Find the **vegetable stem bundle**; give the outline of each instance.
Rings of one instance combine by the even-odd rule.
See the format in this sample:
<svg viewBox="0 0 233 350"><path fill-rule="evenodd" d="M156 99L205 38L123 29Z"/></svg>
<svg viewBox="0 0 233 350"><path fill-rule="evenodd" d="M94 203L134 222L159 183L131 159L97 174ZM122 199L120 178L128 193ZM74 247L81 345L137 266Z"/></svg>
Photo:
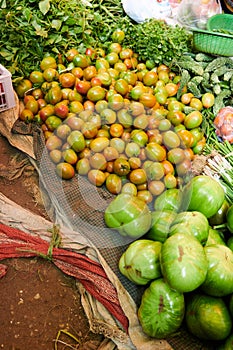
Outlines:
<svg viewBox="0 0 233 350"><path fill-rule="evenodd" d="M218 180L223 187L225 191L225 195L227 200L231 205L233 202L233 190L232 186L233 178L233 149L229 142L222 143L217 141L211 146L208 144L206 145L205 152L210 152L203 170L204 174L212 177Z"/></svg>

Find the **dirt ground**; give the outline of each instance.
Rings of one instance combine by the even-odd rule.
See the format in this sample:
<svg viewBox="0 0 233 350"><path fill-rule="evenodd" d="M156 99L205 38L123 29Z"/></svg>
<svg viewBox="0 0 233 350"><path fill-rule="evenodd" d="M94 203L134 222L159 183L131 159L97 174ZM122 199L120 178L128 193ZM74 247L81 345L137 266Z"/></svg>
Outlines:
<svg viewBox="0 0 233 350"><path fill-rule="evenodd" d="M104 339L102 335L91 333L89 324L80 301L80 296L76 288L75 280L65 275L50 262L40 258L27 259L22 257L21 259L10 259L2 261L8 266L7 274L0 280L0 349L7 350L61 350L70 349L93 350L99 349ZM0 192L21 206L35 213L47 218L46 212L41 202L37 200L35 191L29 184L29 174L24 173L9 179L10 170L12 166L12 160L25 158L23 154L9 144L6 138L0 135L0 148L1 152L0 163ZM37 177L37 173L30 168L30 176Z"/></svg>

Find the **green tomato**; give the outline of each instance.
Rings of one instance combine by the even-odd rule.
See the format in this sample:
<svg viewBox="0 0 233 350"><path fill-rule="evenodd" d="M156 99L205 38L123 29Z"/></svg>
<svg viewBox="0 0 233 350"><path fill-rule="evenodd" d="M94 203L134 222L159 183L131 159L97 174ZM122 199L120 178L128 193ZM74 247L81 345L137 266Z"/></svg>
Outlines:
<svg viewBox="0 0 233 350"><path fill-rule="evenodd" d="M62 124L62 120L58 117L54 115L49 116L46 120L45 123L48 129L48 130L53 131L57 129L59 125L60 126Z"/></svg>
<svg viewBox="0 0 233 350"><path fill-rule="evenodd" d="M191 292L197 288L205 281L208 265L206 256L203 248L200 242L194 237L185 233L176 233L169 237L163 244L160 257L161 269L163 276L170 286L172 288L180 292Z"/></svg>
<svg viewBox="0 0 233 350"><path fill-rule="evenodd" d="M131 133L131 139L141 147L143 147L147 144L148 140L148 136L146 132L142 130L136 129L134 129Z"/></svg>
<svg viewBox="0 0 233 350"><path fill-rule="evenodd" d="M154 205L154 209L157 211L158 210L169 210L173 211L178 212L181 205L182 199L182 191L176 188L171 188L173 189L168 189L165 191L155 199Z"/></svg>
<svg viewBox="0 0 233 350"><path fill-rule="evenodd" d="M45 101L50 104L54 105L61 101L62 99L62 91L59 85L50 88L49 90L45 95Z"/></svg>
<svg viewBox="0 0 233 350"><path fill-rule="evenodd" d="M122 274L130 280L136 284L141 285L145 285L151 280L159 278L161 275L159 256L160 254L162 243L144 239L140 240L137 240L130 244L126 250L122 255L119 261L119 269Z"/></svg>
<svg viewBox="0 0 233 350"><path fill-rule="evenodd" d="M69 135L67 139L68 144L75 150L73 151L79 152L83 150L85 148L86 144L85 139L82 133L78 130L73 130Z"/></svg>
<svg viewBox="0 0 233 350"><path fill-rule="evenodd" d="M222 205L216 213L216 214L209 218L209 222L211 226L220 225L226 222L226 214L230 206L226 199L224 200Z"/></svg>
<svg viewBox="0 0 233 350"><path fill-rule="evenodd" d="M152 220L151 227L147 234L147 238L148 238L155 241L159 241L163 243L167 238L170 231L170 227L175 219L177 214L174 212L167 210L163 210L165 211L155 211L151 213Z"/></svg>
<svg viewBox="0 0 233 350"><path fill-rule="evenodd" d="M145 234L150 229L151 223L151 213L146 203L142 200L137 197L125 193L121 193L115 197L111 203L107 207L104 214L104 220L107 227L115 229L123 236L126 236L135 238L139 238Z"/></svg>
<svg viewBox="0 0 233 350"><path fill-rule="evenodd" d="M227 246L233 251L233 236L229 237L231 238L228 238L227 242Z"/></svg>
<svg viewBox="0 0 233 350"><path fill-rule="evenodd" d="M183 293L181 293L173 289L161 278L151 282L150 286L145 290L142 296L141 303L138 310L138 318L144 332L151 337L162 339L167 337L171 335L178 330L183 320L185 311L184 297Z"/></svg>
<svg viewBox="0 0 233 350"><path fill-rule="evenodd" d="M206 278L204 282L201 287L204 292L209 295L217 297L222 297L233 293L233 254L232 250L228 247L220 244L217 244L204 247L204 251L207 259L208 265Z"/></svg>
<svg viewBox="0 0 233 350"><path fill-rule="evenodd" d="M203 246L206 242L208 237L209 231L209 224L207 218L200 212L196 211L193 211L189 212L184 212L178 213L175 219L172 223L169 234L170 236L176 233L183 232L192 235L199 240L199 241Z"/></svg>
<svg viewBox="0 0 233 350"><path fill-rule="evenodd" d="M228 337L230 333L232 325L231 317L228 309L225 303L222 298L213 297L200 293L191 295L187 300L186 305L186 313L185 318L188 329L191 333L200 339L205 340L222 340Z"/></svg>
<svg viewBox="0 0 233 350"><path fill-rule="evenodd" d="M206 246L208 246L214 244L219 244L226 245L226 244L224 240L224 236L221 232L216 229L214 229L211 227L209 227L209 232L207 241L205 245Z"/></svg>
<svg viewBox="0 0 233 350"><path fill-rule="evenodd" d="M225 195L224 191L222 187L217 180L205 175L199 175L192 178L185 186L183 190L183 197L182 206L184 210L193 211L198 211L204 214L208 218L209 218L216 214L221 207L225 199Z"/></svg>
<svg viewBox="0 0 233 350"><path fill-rule="evenodd" d="M112 34L112 38L113 42L120 43L124 40L125 36L125 35L124 31L118 28L118 29L115 30Z"/></svg>
<svg viewBox="0 0 233 350"><path fill-rule="evenodd" d="M218 350L232 350L233 348L233 334L229 335L224 341L223 344L221 344L218 348Z"/></svg>

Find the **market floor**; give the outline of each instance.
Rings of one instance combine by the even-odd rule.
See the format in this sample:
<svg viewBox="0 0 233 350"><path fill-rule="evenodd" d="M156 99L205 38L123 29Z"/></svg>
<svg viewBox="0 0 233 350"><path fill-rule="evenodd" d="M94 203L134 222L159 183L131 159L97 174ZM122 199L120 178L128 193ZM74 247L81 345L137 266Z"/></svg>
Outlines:
<svg viewBox="0 0 233 350"><path fill-rule="evenodd" d="M1 261L8 266L7 274L0 280L0 349L7 350L52 350L56 349L60 350L69 349L97 350L103 340L103 335L91 333L88 321L81 304L80 297L75 284L75 280L65 275L50 262L41 258L21 258ZM31 181L37 181L37 174L29 167L18 176L11 171L14 163L18 160L23 159L24 155L9 144L7 139L0 135L0 148L1 152L0 165L1 172L0 181L0 192L16 203L47 219L47 215Z"/></svg>

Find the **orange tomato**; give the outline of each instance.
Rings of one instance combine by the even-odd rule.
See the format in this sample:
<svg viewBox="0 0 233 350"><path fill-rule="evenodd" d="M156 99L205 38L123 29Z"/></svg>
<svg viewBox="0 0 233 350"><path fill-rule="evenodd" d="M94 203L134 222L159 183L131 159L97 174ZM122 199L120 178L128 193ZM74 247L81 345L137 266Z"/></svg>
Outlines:
<svg viewBox="0 0 233 350"><path fill-rule="evenodd" d="M67 179L66 180L73 178L75 175L75 171L74 167L70 164L69 163L61 162L62 163L58 163L56 167L56 171L57 175L63 179Z"/></svg>
<svg viewBox="0 0 233 350"><path fill-rule="evenodd" d="M102 186L104 183L106 179L105 173L102 171L98 169L91 169L88 173L88 180L93 184L98 187Z"/></svg>
<svg viewBox="0 0 233 350"><path fill-rule="evenodd" d="M199 99L195 97L191 98L189 105L191 107L199 111L201 111L203 107L202 101Z"/></svg>
<svg viewBox="0 0 233 350"><path fill-rule="evenodd" d="M158 181L154 180L154 181L149 182L148 186L148 190L152 193L153 196L159 196L165 189L165 185L163 181L159 180Z"/></svg>
<svg viewBox="0 0 233 350"><path fill-rule="evenodd" d="M150 93L142 93L139 99L139 103L140 102L146 107L151 108L155 105L157 101L155 95L154 95Z"/></svg>
<svg viewBox="0 0 233 350"><path fill-rule="evenodd" d="M166 160L165 160L161 162L163 166L165 175L170 174L174 174L175 170L174 172L174 167L172 163L170 161Z"/></svg>
<svg viewBox="0 0 233 350"><path fill-rule="evenodd" d="M175 96L177 93L178 89L178 85L171 82L169 84L168 82L165 86L165 88L168 94L168 96Z"/></svg>
<svg viewBox="0 0 233 350"><path fill-rule="evenodd" d="M124 129L123 125L119 123L114 123L110 125L110 127L109 132L112 137L121 137L123 133Z"/></svg>
<svg viewBox="0 0 233 350"><path fill-rule="evenodd" d="M181 140L182 146L186 148L189 148L193 146L194 144L194 140L195 142L193 134L188 130L184 129L184 130L177 131L179 132L177 133Z"/></svg>

